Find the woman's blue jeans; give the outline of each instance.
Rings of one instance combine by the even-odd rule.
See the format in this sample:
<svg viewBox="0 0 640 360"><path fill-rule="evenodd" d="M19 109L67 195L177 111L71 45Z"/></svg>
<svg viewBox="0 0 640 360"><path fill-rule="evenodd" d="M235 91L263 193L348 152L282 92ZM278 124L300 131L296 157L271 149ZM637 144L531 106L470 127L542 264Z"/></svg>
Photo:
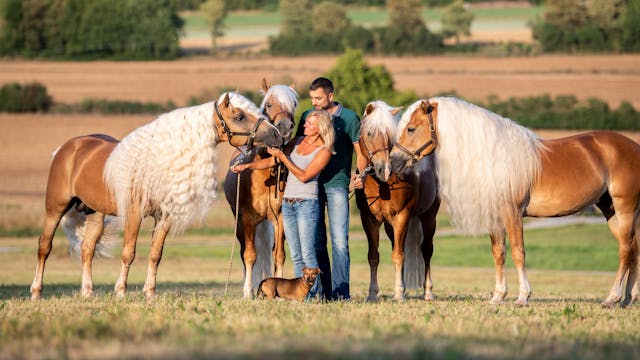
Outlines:
<svg viewBox="0 0 640 360"><path fill-rule="evenodd" d="M295 277L301 277L303 267L318 268L318 263L316 255L316 231L319 218L319 204L318 199L304 199L291 203L285 200L282 203L282 211L285 237L288 244L291 257L293 264ZM316 296L318 289L318 280L310 290L308 297L312 298Z"/></svg>

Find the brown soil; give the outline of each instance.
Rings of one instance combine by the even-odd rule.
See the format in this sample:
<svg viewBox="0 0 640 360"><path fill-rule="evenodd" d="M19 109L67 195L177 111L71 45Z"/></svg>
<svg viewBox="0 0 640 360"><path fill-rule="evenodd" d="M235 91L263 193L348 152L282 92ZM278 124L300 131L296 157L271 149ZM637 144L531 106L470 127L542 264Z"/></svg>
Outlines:
<svg viewBox="0 0 640 360"><path fill-rule="evenodd" d="M201 58L164 62L59 62L0 60L0 83L38 81L45 84L55 101L74 102L87 97L149 101L172 101L182 107L190 96L205 93L215 96L220 87L259 89L260 79L266 76L272 83L296 81L302 89L313 78L335 65L336 57L227 59ZM452 90L463 96L483 101L489 94L498 94L501 98L546 94L574 94L579 98L598 97L615 106L621 101L629 101L640 110L640 98L636 95L640 87L640 56L547 56L522 58L446 57L368 57L369 64L384 64L394 77L397 90L413 89L422 96ZM153 120L151 115L124 116L84 115L0 114L0 210L12 210L13 206L42 205L51 153L67 139L81 134L104 133L120 138L140 125ZM220 172L216 175L220 179L226 170L230 149L229 145L221 144L220 149ZM555 132L543 131L542 137L559 137L571 132ZM630 134L636 141L640 141L640 135Z"/></svg>
<svg viewBox="0 0 640 360"><path fill-rule="evenodd" d="M294 79L303 90L309 81L333 67L337 61L335 56L317 57L279 58L269 57L245 59L233 58L224 59L203 57L166 62L57 62L0 60L0 83L37 81L45 84L55 101L72 102L87 98L122 99L148 101L173 101L179 106L184 105L189 97L206 93L212 96L222 87L259 90L261 77L266 77L272 82L289 82ZM369 64L382 64L392 73L397 90L415 90L419 96L454 91L461 96L478 101L494 94L501 98L543 95L573 94L580 99L595 97L603 100L615 107L622 101L628 101L640 109L640 98L636 95L640 86L640 55L596 55L574 56L550 56L501 58L479 57L367 57Z"/></svg>

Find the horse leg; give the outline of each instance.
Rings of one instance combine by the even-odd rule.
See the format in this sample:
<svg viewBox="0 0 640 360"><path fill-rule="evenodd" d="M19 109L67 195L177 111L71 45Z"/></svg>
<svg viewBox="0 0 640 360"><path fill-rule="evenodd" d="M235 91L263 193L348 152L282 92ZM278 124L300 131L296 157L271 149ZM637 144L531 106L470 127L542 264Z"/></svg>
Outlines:
<svg viewBox="0 0 640 360"><path fill-rule="evenodd" d="M274 277L283 277L284 265L286 255L285 250L285 241L283 219L281 211L277 216L278 222L271 222L275 230L274 239L274 244L273 257L275 264Z"/></svg>
<svg viewBox="0 0 640 360"><path fill-rule="evenodd" d="M156 280L158 267L162 257L164 244L167 236L170 229L170 225L168 221L160 222L156 218L153 231L151 247L148 260L148 270L146 280L143 288L143 292L148 300L154 297L156 288Z"/></svg>
<svg viewBox="0 0 640 360"><path fill-rule="evenodd" d="M490 233L490 237L492 246L492 252L494 261L495 275L495 288L494 293L490 301L490 304L495 305L502 303L507 295L507 285L504 267L506 255L505 244L505 237L506 235L504 230L499 230Z"/></svg>
<svg viewBox="0 0 640 360"><path fill-rule="evenodd" d="M94 296L92 277L92 263L95 251L97 241L103 235L105 214L98 212L86 216L86 233L81 245L82 275L82 296L86 298Z"/></svg>
<svg viewBox="0 0 640 360"><path fill-rule="evenodd" d="M613 285L608 296L601 305L606 308L611 308L622 299L622 291L624 278L627 276L627 285L625 294L625 298L621 305L626 307L631 301L631 293L636 279L637 269L637 240L633 229L635 218L634 212L626 212L616 205L616 214L608 220L609 229L618 241L619 249L619 265Z"/></svg>
<svg viewBox="0 0 640 360"><path fill-rule="evenodd" d="M515 211L509 211L503 217L507 231L511 249L512 259L518 273L519 281L519 293L516 302L517 305L526 306L531 293L531 290L526 271L525 258L525 251L523 235L523 216Z"/></svg>
<svg viewBox="0 0 640 360"><path fill-rule="evenodd" d="M127 280L130 266L135 257L137 238L141 223L142 217L136 206L132 206L124 220L123 245L121 260L121 272L114 288L115 292L118 297L124 297L127 287Z"/></svg>
<svg viewBox="0 0 640 360"><path fill-rule="evenodd" d="M255 245L255 231L257 224L256 222L243 212L242 223L246 225L244 232L244 246L242 246L241 256L243 260L245 272L243 290L243 299L253 299L253 270L257 257L257 253Z"/></svg>
<svg viewBox="0 0 640 360"><path fill-rule="evenodd" d="M37 255L38 259L37 263L35 276L30 289L32 300L40 299L41 297L43 286L43 275L46 261L52 249L52 241L59 222L66 209L66 203L65 206L47 206L43 230L39 238L38 245L38 251Z"/></svg>
<svg viewBox="0 0 640 360"><path fill-rule="evenodd" d="M392 252L392 260L395 270L394 301L404 301L404 291L405 289L403 279L404 253L404 242L408 228L409 214L399 214L394 219L392 224L394 231L394 244Z"/></svg>
<svg viewBox="0 0 640 360"><path fill-rule="evenodd" d="M366 301L373 302L377 301L377 296L379 292L379 288L377 272L380 260L379 249L379 238L380 222L377 221L373 215L363 210L361 213L361 219L368 243L368 260L370 268L370 281L369 292Z"/></svg>
<svg viewBox="0 0 640 360"><path fill-rule="evenodd" d="M436 217L440 203L439 199L436 198L436 200L427 213L423 214L420 218L423 231L423 241L421 247L423 257L425 265L425 274L423 283L424 293L424 300L429 301L434 299L432 291L433 285L430 268L430 262L434 251L433 240L436 228Z"/></svg>

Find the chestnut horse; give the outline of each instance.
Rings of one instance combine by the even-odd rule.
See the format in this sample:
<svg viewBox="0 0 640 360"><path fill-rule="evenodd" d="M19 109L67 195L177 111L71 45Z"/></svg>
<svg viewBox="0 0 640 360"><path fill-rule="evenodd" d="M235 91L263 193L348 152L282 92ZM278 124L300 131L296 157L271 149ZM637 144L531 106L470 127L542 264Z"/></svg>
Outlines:
<svg viewBox="0 0 640 360"><path fill-rule="evenodd" d="M430 262L433 252L433 238L436 227L436 216L440 203L436 186L435 166L433 156L426 157L411 169L406 169L399 175L392 173L389 155L395 139L398 121L395 116L401 108L393 108L380 100L367 104L361 123L359 145L368 164L366 169L374 169L374 175L365 177L363 189L356 191L356 200L369 245L368 256L370 268L370 283L368 301L375 301L379 290L377 278L377 270L379 263L379 249L380 226L384 223L385 230L392 243L392 259L395 269L395 277L394 300L403 301L405 286L412 287L423 286L425 300L433 300ZM413 275L423 264L425 268L417 282Z"/></svg>
<svg viewBox="0 0 640 360"><path fill-rule="evenodd" d="M282 137L276 128L268 122L253 103L236 93L224 93L215 101L192 107L174 110L133 131L120 142L106 135L92 135L73 138L62 145L57 151L51 163L45 199L45 224L39 240L38 259L35 278L31 286L32 299L41 298L45 262L51 250L54 232L63 215L69 211L86 213L86 232L81 245L82 273L82 296L93 296L91 268L96 244L103 232L105 215L117 215L124 218L124 240L121 271L115 287L116 295L125 295L129 268L134 258L137 236L143 217L151 216L155 221L144 292L148 298L155 294L157 268L161 257L165 238L169 231L180 232L195 219L204 217L216 195L215 167L216 155L215 145L226 140L236 146L251 143L279 146L282 142Z"/></svg>
<svg viewBox="0 0 640 360"><path fill-rule="evenodd" d="M253 288L259 284L262 279L273 276L274 270L271 251L275 260L275 277L282 277L285 258L283 221L281 211L281 202L284 189L285 174L283 168L277 168L258 170L248 170L238 174L228 171L225 179L224 188L225 196L233 212L236 216L236 203L238 175L240 179L237 237L241 245L240 253L244 266L243 298L252 298L254 293ZM266 79L262 79L262 87L265 94L260 109L279 130L283 137L284 142L288 143L292 136L294 124L294 114L298 104L298 95L292 86L282 85L269 86ZM270 156L263 147L257 154L251 154L242 159L236 154L231 158L231 163L252 161L253 156Z"/></svg>
<svg viewBox="0 0 640 360"><path fill-rule="evenodd" d="M415 102L402 117L396 144L391 154L393 170L401 171L435 150L438 167L439 189L454 224L472 235L487 231L491 239L496 281L494 294L489 302L496 304L503 302L507 293L504 265L505 259L505 235L509 236L512 258L518 273L520 289L516 304L527 305L531 291L525 267L525 254L523 236L523 217L557 217L578 212L593 204L601 210L619 246L619 265L613 286L602 307L612 307L617 303L627 306L637 294L637 289L631 290L637 279L640 199L640 145L625 136L614 132L598 131L557 139L541 139L528 129L485 109L456 98L440 97Z"/></svg>

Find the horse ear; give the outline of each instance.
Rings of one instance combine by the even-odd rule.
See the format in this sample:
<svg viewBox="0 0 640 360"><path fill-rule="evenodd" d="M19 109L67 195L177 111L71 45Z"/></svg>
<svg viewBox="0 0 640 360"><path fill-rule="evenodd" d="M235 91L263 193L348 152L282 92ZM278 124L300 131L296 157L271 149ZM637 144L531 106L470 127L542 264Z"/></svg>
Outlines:
<svg viewBox="0 0 640 360"><path fill-rule="evenodd" d="M396 107L392 109L391 112L392 115L395 116L404 108L402 107Z"/></svg>
<svg viewBox="0 0 640 360"><path fill-rule="evenodd" d="M263 77L262 82L262 88L265 93L267 92L270 86L269 85L265 77L264 79Z"/></svg>
<svg viewBox="0 0 640 360"><path fill-rule="evenodd" d="M289 87L293 90L295 90L296 82L294 79Z"/></svg>
<svg viewBox="0 0 640 360"><path fill-rule="evenodd" d="M365 109L365 115L367 115L371 114L374 110L375 108L373 104L372 103L368 103Z"/></svg>
<svg viewBox="0 0 640 360"><path fill-rule="evenodd" d="M433 112L437 110L438 104L439 103L435 102L433 103L429 103L430 107L429 105L429 113Z"/></svg>
<svg viewBox="0 0 640 360"><path fill-rule="evenodd" d="M229 107L230 101L229 92L226 92L222 104L224 108Z"/></svg>
<svg viewBox="0 0 640 360"><path fill-rule="evenodd" d="M437 103L429 103L428 101L424 100L423 100L421 104L421 110L426 114L428 114L435 110L437 106Z"/></svg>

